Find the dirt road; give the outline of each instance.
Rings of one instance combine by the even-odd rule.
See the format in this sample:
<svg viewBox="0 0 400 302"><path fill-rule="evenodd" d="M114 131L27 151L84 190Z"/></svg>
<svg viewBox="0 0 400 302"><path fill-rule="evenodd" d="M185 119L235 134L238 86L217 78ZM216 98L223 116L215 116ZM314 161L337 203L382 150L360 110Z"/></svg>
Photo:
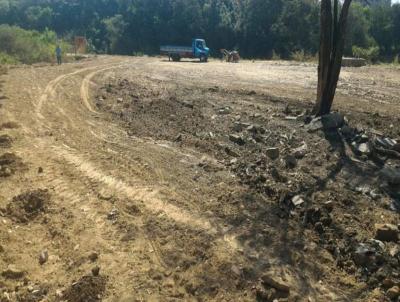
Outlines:
<svg viewBox="0 0 400 302"><path fill-rule="evenodd" d="M58 66L12 68L3 77L0 134L8 137L8 143L0 148L12 159L4 162L9 168L0 180L0 271L0 301L243 301L268 300L260 289L259 278L268 273L290 285L289 301L365 301L385 298L385 291L337 265L337 261L323 245L317 232L281 215L276 202L281 191L273 189L270 195L243 180L235 159L224 157L233 123L245 118L266 124L280 135L290 135L298 127L278 115L289 105L305 111L312 103L316 86L315 65L278 62L246 62L234 65L218 62L199 64L192 62L172 63L156 58L97 57L83 62ZM360 119L359 123L383 130L395 139L400 136L399 121L400 69L385 67L367 67L362 69L344 69L339 89L336 108ZM359 219L352 217L342 226L352 226L365 237L373 237L373 223L382 220L398 223L398 215L383 205L371 210L368 201L353 193L341 199L353 198L364 210ZM304 140L314 142L316 154L331 147L318 136L300 133L292 145L299 144ZM229 147L249 161L257 161L257 145L253 149ZM320 173L330 163L325 158L318 170L304 174ZM308 182L293 171L286 174L302 183ZM298 183L294 180L280 185L294 190ZM323 202L328 201L333 191L321 191ZM26 206L27 200L35 200L35 209ZM312 163L320 154L309 156ZM378 114L379 119L371 119L371 113ZM340 197L340 187L334 190ZM18 208L20 201L25 207Z"/></svg>

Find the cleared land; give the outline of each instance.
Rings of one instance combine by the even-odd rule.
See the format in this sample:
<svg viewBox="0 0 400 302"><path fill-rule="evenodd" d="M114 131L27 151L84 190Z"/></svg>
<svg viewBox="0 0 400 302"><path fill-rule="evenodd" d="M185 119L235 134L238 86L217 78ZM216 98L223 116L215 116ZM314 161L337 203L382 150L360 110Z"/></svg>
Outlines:
<svg viewBox="0 0 400 302"><path fill-rule="evenodd" d="M314 100L316 88L316 65L281 62L248 62L229 64L216 61L205 64L190 62L173 63L156 58L99 57L75 64L12 69L1 77L0 162L0 300L9 301L271 301L275 298L287 301L387 301L385 279L390 279L394 285L399 282L399 244L391 240L382 244L372 241L376 236L376 224L389 223L398 226L399 184L386 184L380 173L387 166L398 168L399 159L390 155L357 153L351 146L356 139L371 141L381 131L384 137L400 139L400 68L380 66L343 69L335 108L347 116L352 133L309 132L304 122ZM365 258L359 248L366 247Z"/></svg>

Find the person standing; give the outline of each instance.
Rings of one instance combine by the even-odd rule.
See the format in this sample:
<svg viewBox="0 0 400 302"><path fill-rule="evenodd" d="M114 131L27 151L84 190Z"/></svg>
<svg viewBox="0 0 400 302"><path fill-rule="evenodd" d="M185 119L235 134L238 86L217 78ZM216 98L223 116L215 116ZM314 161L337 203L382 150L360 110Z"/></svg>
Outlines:
<svg viewBox="0 0 400 302"><path fill-rule="evenodd" d="M62 64L62 51L60 46L58 44L55 51L57 60L57 64L60 65Z"/></svg>

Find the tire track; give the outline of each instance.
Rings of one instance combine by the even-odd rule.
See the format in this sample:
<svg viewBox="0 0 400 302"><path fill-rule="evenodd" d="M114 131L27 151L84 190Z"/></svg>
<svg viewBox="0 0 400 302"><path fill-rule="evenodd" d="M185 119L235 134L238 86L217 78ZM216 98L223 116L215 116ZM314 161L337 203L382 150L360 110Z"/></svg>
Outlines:
<svg viewBox="0 0 400 302"><path fill-rule="evenodd" d="M162 212L175 221L182 224L205 230L212 234L217 234L216 230L209 221L199 216L190 213L169 203L164 202L157 197L158 193L158 190L154 188L144 187L133 187L111 176L101 172L91 163L80 156L59 147L53 147L54 152L66 160L70 164L72 165L86 177L97 183L100 183L117 192L133 200L139 200L143 201L145 206L149 211L157 214Z"/></svg>

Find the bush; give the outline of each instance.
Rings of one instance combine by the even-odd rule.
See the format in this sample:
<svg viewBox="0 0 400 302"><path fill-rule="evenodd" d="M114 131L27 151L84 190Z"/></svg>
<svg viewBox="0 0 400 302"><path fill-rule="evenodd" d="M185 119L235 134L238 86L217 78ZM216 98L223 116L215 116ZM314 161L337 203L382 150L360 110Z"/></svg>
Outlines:
<svg viewBox="0 0 400 302"><path fill-rule="evenodd" d="M318 61L318 59L316 55L312 55L305 52L303 50L299 51L296 51L291 53L290 58L292 60L300 62L313 62Z"/></svg>
<svg viewBox="0 0 400 302"><path fill-rule="evenodd" d="M35 31L30 31L14 26L0 25L0 63L11 64L19 63L30 64L40 62L50 62L54 61L55 52L55 48L58 42L56 34L52 31L46 30L42 33ZM69 47L66 43L60 42L61 46L64 47L63 51L66 52Z"/></svg>
<svg viewBox="0 0 400 302"><path fill-rule="evenodd" d="M279 54L274 50L273 50L271 58L271 60L276 61L282 60L281 59L281 58Z"/></svg>
<svg viewBox="0 0 400 302"><path fill-rule="evenodd" d="M19 63L17 59L16 58L9 55L3 52L0 52L0 65L4 64L4 65L8 64L7 65L17 64ZM1 74L1 70L0 72Z"/></svg>
<svg viewBox="0 0 400 302"><path fill-rule="evenodd" d="M373 63L377 62L379 58L379 55L380 51L378 46L371 47L367 48L363 48L355 46L354 45L352 49L353 55L353 56L357 58L361 58Z"/></svg>

